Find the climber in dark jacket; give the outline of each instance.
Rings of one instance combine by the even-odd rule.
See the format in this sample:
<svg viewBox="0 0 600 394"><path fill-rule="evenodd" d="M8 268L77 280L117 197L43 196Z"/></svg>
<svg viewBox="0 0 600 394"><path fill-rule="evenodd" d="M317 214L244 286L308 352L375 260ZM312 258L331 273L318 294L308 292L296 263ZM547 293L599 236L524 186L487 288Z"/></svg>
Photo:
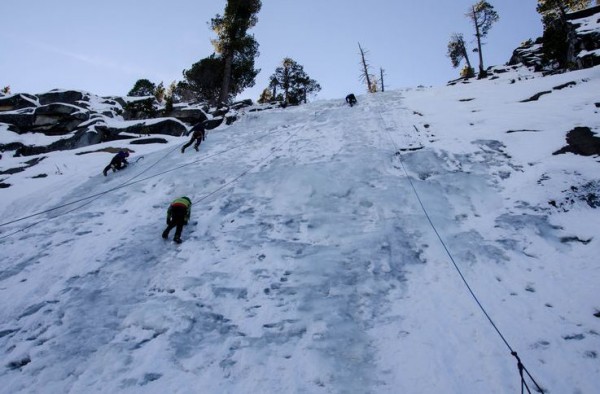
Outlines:
<svg viewBox="0 0 600 394"><path fill-rule="evenodd" d="M205 127L203 123L204 122L200 122L194 125L190 131L192 134L191 140L182 147L181 152L184 153L185 149L191 145L195 142L194 149L199 152L199 146L205 138Z"/></svg>
<svg viewBox="0 0 600 394"><path fill-rule="evenodd" d="M351 107L357 103L357 100L353 93L346 95L346 101Z"/></svg>
<svg viewBox="0 0 600 394"><path fill-rule="evenodd" d="M128 155L129 157L129 153L128 151L120 150L112 159L109 165L104 168L103 172L104 176L107 176L108 171L112 168L114 172L115 171L120 170L124 168L129 164L127 160Z"/></svg>
<svg viewBox="0 0 600 394"><path fill-rule="evenodd" d="M188 197L184 196L171 201L167 213L167 227L162 234L163 239L167 239L171 230L176 226L176 231L174 237L174 242L178 243L182 243L181 236L182 230L184 225L187 225L190 217L192 202Z"/></svg>

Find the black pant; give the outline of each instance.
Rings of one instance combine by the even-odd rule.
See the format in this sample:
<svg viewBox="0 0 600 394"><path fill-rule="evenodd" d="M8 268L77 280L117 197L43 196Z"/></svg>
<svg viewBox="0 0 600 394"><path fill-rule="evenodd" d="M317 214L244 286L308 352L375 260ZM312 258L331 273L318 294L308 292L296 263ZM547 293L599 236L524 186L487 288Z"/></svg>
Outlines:
<svg viewBox="0 0 600 394"><path fill-rule="evenodd" d="M196 142L194 146L194 149L198 151L198 148L202 140L202 138L201 137L197 138L198 137L193 136L188 143L187 143L182 147L181 151L184 152L186 148L187 148L192 145L192 142L193 144L195 140Z"/></svg>
<svg viewBox="0 0 600 394"><path fill-rule="evenodd" d="M187 208L180 206L175 206L171 208L171 214L169 219L167 228L164 230L163 235L164 238L167 238L171 230L176 227L176 230L174 238L176 240L181 238L182 231L183 227L186 223L185 224L185 219L187 212Z"/></svg>
<svg viewBox="0 0 600 394"><path fill-rule="evenodd" d="M122 160L118 158L113 158L108 166L107 165L103 171L106 176L107 172L111 169L111 167L115 169L116 170L120 170L126 167L126 166Z"/></svg>

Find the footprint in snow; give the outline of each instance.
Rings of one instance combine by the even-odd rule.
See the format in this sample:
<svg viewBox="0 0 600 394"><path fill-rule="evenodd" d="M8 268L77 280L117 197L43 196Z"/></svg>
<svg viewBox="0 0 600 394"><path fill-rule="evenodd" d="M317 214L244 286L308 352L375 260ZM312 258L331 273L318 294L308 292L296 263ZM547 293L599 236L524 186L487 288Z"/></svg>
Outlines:
<svg viewBox="0 0 600 394"><path fill-rule="evenodd" d="M542 340L538 341L532 345L531 346L532 349L545 349L549 347L550 346L550 342L545 340Z"/></svg>
<svg viewBox="0 0 600 394"><path fill-rule="evenodd" d="M162 374L158 373L146 373L143 378L141 382L138 384L141 386L143 386L149 383L157 380L161 378L162 376Z"/></svg>
<svg viewBox="0 0 600 394"><path fill-rule="evenodd" d="M576 334L572 335L569 335L563 336L563 339L569 341L574 340L579 341L585 339L585 335L583 334Z"/></svg>

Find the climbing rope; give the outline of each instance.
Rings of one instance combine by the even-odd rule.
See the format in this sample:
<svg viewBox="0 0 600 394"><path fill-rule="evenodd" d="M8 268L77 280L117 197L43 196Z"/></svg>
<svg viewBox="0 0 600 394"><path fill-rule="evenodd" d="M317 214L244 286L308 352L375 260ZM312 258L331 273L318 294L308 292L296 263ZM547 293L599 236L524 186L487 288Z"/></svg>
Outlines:
<svg viewBox="0 0 600 394"><path fill-rule="evenodd" d="M52 217L37 222L20 229L14 232L0 236L0 240L4 239L34 226L46 220L51 220L77 210L91 203L101 197L117 190L169 173L198 163L216 156L219 156L233 150L238 149L274 134L280 133L287 129L283 129L273 131L239 145L228 148L211 155L205 156L200 159L163 171L141 179L135 180L165 159L176 150L180 148L179 144L173 149L168 152L151 165L133 177L122 183L114 187L104 191L69 202L52 208L15 219L4 223L0 223L0 227L6 226L44 214L48 213L76 204L86 201L86 203L82 205Z"/></svg>
<svg viewBox="0 0 600 394"><path fill-rule="evenodd" d="M403 155L391 134L388 127L386 127L386 122L381 112L378 107L377 112L392 144L398 154L399 160L404 173L419 204L428 222L441 244L468 291L476 303L496 332L509 350L511 355L517 359L517 365L521 381L521 393L523 394L525 389L531 394L530 388L528 386L523 373L524 371L529 378L535 385L540 394L545 392L536 381L521 361L517 353L511 346L484 307L472 289L455 260L432 220L416 188L412 179L409 175L405 165ZM395 124L393 129L397 129ZM412 126L416 129L415 125Z"/></svg>
<svg viewBox="0 0 600 394"><path fill-rule="evenodd" d="M301 129L299 129L288 137L287 139L280 144L274 149L271 149L271 152L258 162L241 173L236 177L230 181L224 184L220 187L216 189L195 201L193 201L193 205L203 201L234 183L246 175L255 168L262 164L264 162L276 152L285 144L298 134Z"/></svg>

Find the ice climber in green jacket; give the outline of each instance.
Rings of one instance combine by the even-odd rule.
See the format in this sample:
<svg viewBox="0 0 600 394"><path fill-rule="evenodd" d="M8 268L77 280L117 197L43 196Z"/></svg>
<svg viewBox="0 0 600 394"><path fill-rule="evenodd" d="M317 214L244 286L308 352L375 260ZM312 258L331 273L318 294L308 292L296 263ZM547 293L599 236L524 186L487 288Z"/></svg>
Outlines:
<svg viewBox="0 0 600 394"><path fill-rule="evenodd" d="M176 226L176 231L174 237L174 242L178 243L182 243L181 236L182 230L184 225L187 225L190 217L192 202L188 197L184 196L174 200L169 206L167 213L167 228L162 232L162 238L167 239L171 230Z"/></svg>

